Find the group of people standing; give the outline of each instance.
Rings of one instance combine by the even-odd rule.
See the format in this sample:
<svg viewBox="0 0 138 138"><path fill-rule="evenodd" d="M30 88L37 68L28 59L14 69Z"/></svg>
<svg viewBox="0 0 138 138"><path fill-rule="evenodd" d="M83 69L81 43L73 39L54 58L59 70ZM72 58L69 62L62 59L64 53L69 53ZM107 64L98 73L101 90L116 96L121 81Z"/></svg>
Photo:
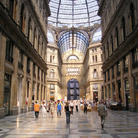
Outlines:
<svg viewBox="0 0 138 138"><path fill-rule="evenodd" d="M42 116L45 117L46 117L46 112L49 112L50 110L51 114L51 118L53 118L53 114L56 107L57 111L57 116L60 117L61 117L61 110L63 109L63 105L60 101L59 99L57 102L54 102L52 99L51 102L49 101L46 106L45 102L44 100L41 106L42 108ZM73 110L75 106L76 108L76 112L78 112L78 101L74 102L72 101L74 100L70 101L70 104L68 101L65 103L64 110L66 114L66 122L67 124L70 123L70 114L73 114ZM98 113L101 118L101 125L102 129L104 128L105 118L107 114L107 110L105 104L104 106L103 102L100 101L98 105ZM40 108L39 103L38 105L36 101L36 104L34 106L35 115L39 114ZM84 113L86 112L87 114L87 104L85 101L84 106Z"/></svg>

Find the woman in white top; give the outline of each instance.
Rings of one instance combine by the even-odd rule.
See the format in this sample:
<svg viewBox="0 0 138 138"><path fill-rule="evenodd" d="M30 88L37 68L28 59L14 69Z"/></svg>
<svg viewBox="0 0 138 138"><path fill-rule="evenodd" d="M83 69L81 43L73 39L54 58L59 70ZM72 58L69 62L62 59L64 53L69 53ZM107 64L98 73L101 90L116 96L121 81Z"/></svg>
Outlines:
<svg viewBox="0 0 138 138"><path fill-rule="evenodd" d="M74 106L73 100L71 100L70 105L71 110L71 114L73 114L73 110Z"/></svg>
<svg viewBox="0 0 138 138"><path fill-rule="evenodd" d="M42 108L42 116L45 117L46 117L46 105L44 100L42 106L41 104Z"/></svg>

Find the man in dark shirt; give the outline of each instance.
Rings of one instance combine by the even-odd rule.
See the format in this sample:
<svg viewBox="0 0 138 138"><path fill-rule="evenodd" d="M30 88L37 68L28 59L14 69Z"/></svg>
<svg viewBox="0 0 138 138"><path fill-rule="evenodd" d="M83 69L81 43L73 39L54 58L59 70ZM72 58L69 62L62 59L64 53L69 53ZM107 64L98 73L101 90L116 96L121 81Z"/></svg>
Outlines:
<svg viewBox="0 0 138 138"><path fill-rule="evenodd" d="M70 123L70 114L68 102L66 102L65 108L66 116L66 120L67 124Z"/></svg>

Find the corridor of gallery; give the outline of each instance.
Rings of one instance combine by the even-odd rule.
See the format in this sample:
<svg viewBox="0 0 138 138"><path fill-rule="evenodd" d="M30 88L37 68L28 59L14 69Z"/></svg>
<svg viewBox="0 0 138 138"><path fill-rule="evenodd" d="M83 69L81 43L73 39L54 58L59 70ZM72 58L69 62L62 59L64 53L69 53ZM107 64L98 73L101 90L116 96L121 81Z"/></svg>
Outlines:
<svg viewBox="0 0 138 138"><path fill-rule="evenodd" d="M107 115L105 126L103 130L101 129L100 122L100 117L99 117L97 112L95 111L89 112L85 115L82 111L76 112L75 110L73 115L71 115L71 120L70 124L66 124L66 120L64 111L62 111L62 115L61 118L57 118L56 112L54 112L54 118L51 118L50 112L46 114L46 118L42 118L42 113L40 112L39 118L35 118L34 116L34 112L29 112L21 114L17 116L8 116L2 119L0 119L0 138L137 138L138 136L138 113L125 111L114 111L108 110L108 117Z"/></svg>

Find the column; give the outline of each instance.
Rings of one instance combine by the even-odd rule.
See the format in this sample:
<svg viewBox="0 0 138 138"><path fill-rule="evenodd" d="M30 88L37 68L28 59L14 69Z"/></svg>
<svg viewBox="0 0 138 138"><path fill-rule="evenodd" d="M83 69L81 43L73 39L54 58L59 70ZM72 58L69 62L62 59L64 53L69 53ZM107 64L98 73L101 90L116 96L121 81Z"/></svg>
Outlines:
<svg viewBox="0 0 138 138"><path fill-rule="evenodd" d="M38 67L36 65L36 78L35 89L35 93L34 102L38 101L37 100L37 90L38 78Z"/></svg>
<svg viewBox="0 0 138 138"><path fill-rule="evenodd" d="M14 55L13 53L14 57L13 56L14 60L13 64L14 66L12 67L14 67L12 76L11 87L11 115L17 115L18 113L17 101L17 97L18 93L17 95L18 85L17 86L18 82L18 75L17 77L18 73L18 48L14 46Z"/></svg>
<svg viewBox="0 0 138 138"><path fill-rule="evenodd" d="M132 54L131 52L128 56L128 74L129 86L130 98L129 111L134 111L135 106L134 105L134 80L132 74Z"/></svg>
<svg viewBox="0 0 138 138"><path fill-rule="evenodd" d="M2 37L2 32L0 32L0 100L1 98L0 103L0 118L3 118L5 116L3 104L4 96L3 98L4 94L3 95L4 92L4 75L5 73L4 68L5 64L4 66L5 62L5 58L6 46L6 39L3 35Z"/></svg>
<svg viewBox="0 0 138 138"><path fill-rule="evenodd" d="M122 77L124 77L123 64L123 58L120 62L121 74L121 90L122 104L122 108L125 109L125 92L124 89L125 91L124 82L124 78Z"/></svg>
<svg viewBox="0 0 138 138"><path fill-rule="evenodd" d="M110 68L109 72L110 70L110 87L111 97L111 101L113 101L113 93L112 80L112 68Z"/></svg>
<svg viewBox="0 0 138 138"><path fill-rule="evenodd" d="M118 102L119 97L118 90L117 77L117 65L115 63L114 68L115 80L115 88L116 98L116 102Z"/></svg>
<svg viewBox="0 0 138 138"><path fill-rule="evenodd" d="M42 84L41 81L42 83L41 78L41 71L42 71L40 67L39 73L40 77L40 81L39 79L40 83L39 88L39 93L38 100L40 104L41 102L42 99L41 98L41 88Z"/></svg>
<svg viewBox="0 0 138 138"><path fill-rule="evenodd" d="M33 63L34 62L30 61L30 71L31 79L29 85L29 92L28 105L28 111L33 111L32 102L32 95L33 89L32 91L33 83Z"/></svg>
<svg viewBox="0 0 138 138"><path fill-rule="evenodd" d="M24 76L23 74L24 78L23 76L22 87L22 102L21 113L26 113L27 112L26 101L26 78L27 64L27 58L24 54L23 59L23 68Z"/></svg>

